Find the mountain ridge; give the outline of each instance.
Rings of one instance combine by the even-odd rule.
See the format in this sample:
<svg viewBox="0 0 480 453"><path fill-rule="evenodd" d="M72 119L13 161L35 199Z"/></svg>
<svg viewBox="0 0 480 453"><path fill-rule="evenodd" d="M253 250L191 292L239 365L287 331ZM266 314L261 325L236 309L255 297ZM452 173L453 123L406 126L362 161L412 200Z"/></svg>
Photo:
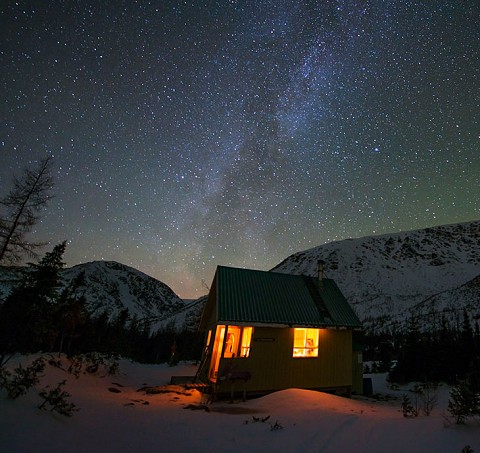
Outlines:
<svg viewBox="0 0 480 453"><path fill-rule="evenodd" d="M452 291L480 275L480 221L472 221L403 232L378 235L332 242L292 254L271 270L276 272L315 275L318 260L325 261L325 276L334 279L368 329L375 329L377 324L404 322L404 318L414 313L413 307L431 297L446 291ZM480 309L471 314L477 318L480 314Z"/></svg>
<svg viewBox="0 0 480 453"><path fill-rule="evenodd" d="M332 242L292 254L272 269L271 271L316 276L318 259L325 261L325 277L334 279L368 330L374 331L383 328L402 329L407 319L413 316L421 320L426 328L439 325L441 315L454 323L465 308L473 320L480 320L480 220L378 235ZM81 273L85 272L85 284L78 289L78 294L85 294L89 311L95 317L105 312L111 320L126 308L130 317L145 322L153 332L163 327L195 329L206 297L187 302L182 300L164 283L136 269L114 261L92 261L61 270L63 287ZM5 298L11 288L21 280L22 268L10 267L0 267L0 301Z"/></svg>
<svg viewBox="0 0 480 453"><path fill-rule="evenodd" d="M64 288L83 272L84 280L76 290L74 294L85 296L87 309L91 315L95 317L105 314L111 320L118 316L126 308L131 319L135 319L149 327L152 332L168 325L173 328L180 329L186 324L190 324L188 309L189 305L176 295L168 285L132 267L113 261L93 261L61 269L61 283L60 290ZM6 298L9 291L22 280L24 273L29 271L27 267L10 267L0 267L0 300Z"/></svg>

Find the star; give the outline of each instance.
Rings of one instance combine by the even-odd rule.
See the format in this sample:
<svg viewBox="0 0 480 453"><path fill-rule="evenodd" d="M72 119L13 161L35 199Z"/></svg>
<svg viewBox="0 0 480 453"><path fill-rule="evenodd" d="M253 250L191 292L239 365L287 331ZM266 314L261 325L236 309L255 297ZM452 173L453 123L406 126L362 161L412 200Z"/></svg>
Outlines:
<svg viewBox="0 0 480 453"><path fill-rule="evenodd" d="M217 264L269 270L292 253L335 240L478 219L480 75L480 3L445 0L430 2L269 1L250 3L222 0L210 4L148 1L87 4L54 0L45 3L5 2L0 6L2 103L0 189L6 191L14 175L47 155L55 155L55 198L43 214L34 234L53 245L69 239L65 259L69 265L100 259L115 260L134 267L168 284L183 298L203 295L202 281L211 281Z"/></svg>

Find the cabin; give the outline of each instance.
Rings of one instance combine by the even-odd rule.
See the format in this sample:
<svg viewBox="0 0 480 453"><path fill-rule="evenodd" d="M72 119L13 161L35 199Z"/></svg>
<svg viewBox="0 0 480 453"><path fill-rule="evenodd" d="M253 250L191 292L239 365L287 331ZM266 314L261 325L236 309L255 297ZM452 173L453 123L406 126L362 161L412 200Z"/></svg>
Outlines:
<svg viewBox="0 0 480 453"><path fill-rule="evenodd" d="M215 388L216 392L228 394L235 380L244 381L245 390L249 395L262 394L289 388L315 389L340 394L362 393L363 382L362 378L363 368L361 349L353 338L355 332L362 330L362 324L334 281L323 277L323 263L319 262L317 277L218 266L200 322L200 329L206 332L205 350L197 375L197 379Z"/></svg>

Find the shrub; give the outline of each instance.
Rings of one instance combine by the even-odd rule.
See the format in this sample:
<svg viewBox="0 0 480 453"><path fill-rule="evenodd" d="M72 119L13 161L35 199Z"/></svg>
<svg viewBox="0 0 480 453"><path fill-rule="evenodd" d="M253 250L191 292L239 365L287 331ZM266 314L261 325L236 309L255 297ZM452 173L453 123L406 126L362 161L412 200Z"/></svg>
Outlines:
<svg viewBox="0 0 480 453"><path fill-rule="evenodd" d="M27 393L31 387L39 383L40 374L45 370L45 359L41 357L32 362L32 364L25 368L20 365L16 368L15 368L13 373L3 368L0 371L0 388L4 388L7 392L7 396L12 399L15 399Z"/></svg>
<svg viewBox="0 0 480 453"><path fill-rule="evenodd" d="M480 393L476 393L472 390L468 380L463 380L458 382L456 386L453 387L450 393L450 398L448 402L448 410L453 417L454 417L457 424L461 424L465 423L466 418L480 413Z"/></svg>
<svg viewBox="0 0 480 453"><path fill-rule="evenodd" d="M64 381L59 382L55 388L49 390L49 386L48 386L38 393L42 397L44 401L38 406L39 409L46 410L52 412L54 411L60 414L68 417L72 416L74 412L79 410L74 403L68 402L67 400L71 395L61 388L66 384L66 380L62 380Z"/></svg>
<svg viewBox="0 0 480 453"><path fill-rule="evenodd" d="M105 375L113 375L118 374L119 370L118 356L114 354L105 354L94 352L90 353L78 355L70 358L70 365L68 368L68 372L78 378L81 373L95 374L101 370L107 374Z"/></svg>
<svg viewBox="0 0 480 453"><path fill-rule="evenodd" d="M423 413L427 416L429 416L438 403L438 385L434 383L427 383L429 382L421 384L421 396L420 396L422 407Z"/></svg>
<svg viewBox="0 0 480 453"><path fill-rule="evenodd" d="M430 383L423 383L421 384L416 384L410 392L413 394L413 403L409 396L405 394L403 395L402 406L402 410L404 417L417 417L420 413L420 409L423 411L424 415L429 416L436 405L438 401L437 385Z"/></svg>
<svg viewBox="0 0 480 453"><path fill-rule="evenodd" d="M411 400L407 394L403 394L402 404L402 408L403 416L406 417L414 417L418 416L418 412L414 407L412 404Z"/></svg>

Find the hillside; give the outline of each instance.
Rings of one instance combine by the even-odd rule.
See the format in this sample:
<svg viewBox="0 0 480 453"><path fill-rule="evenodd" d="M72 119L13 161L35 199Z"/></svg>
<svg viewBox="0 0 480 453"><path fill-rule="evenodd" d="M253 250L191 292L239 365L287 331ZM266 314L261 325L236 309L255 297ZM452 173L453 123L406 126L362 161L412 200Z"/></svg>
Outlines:
<svg viewBox="0 0 480 453"><path fill-rule="evenodd" d="M67 268L61 273L65 283L71 281L82 271L85 275L85 284L79 289L86 295L88 310L95 316L105 311L111 317L116 316L122 309L127 309L130 315L140 319L160 317L173 313L183 306L183 301L165 284L137 270L117 262L105 261L96 261Z"/></svg>
<svg viewBox="0 0 480 453"><path fill-rule="evenodd" d="M67 285L83 271L85 278L84 282L76 293L85 295L88 309L91 315L96 316L106 312L110 319L116 317L124 309L128 310L130 317L148 321L152 329L155 330L168 324L180 328L185 324L193 324L190 318L196 316L196 305L192 303L187 304L181 299L165 284L137 270L117 262L105 261L96 261L64 269L62 273L63 286ZM13 286L20 281L25 268L17 267L0 267L0 298L4 298Z"/></svg>
<svg viewBox="0 0 480 453"><path fill-rule="evenodd" d="M478 279L474 281L480 274L480 220L466 223L441 226L412 231L333 242L291 255L272 270L278 272L315 275L318 260L326 261L325 276L334 279L367 327L387 326L403 322L411 313L430 314L425 321L434 322L433 314L440 316L443 311L450 317L467 307L473 317L480 317L479 291Z"/></svg>
<svg viewBox="0 0 480 453"><path fill-rule="evenodd" d="M432 318L432 314L440 313L444 314L446 318L457 322L461 322L464 308L475 320L480 320L480 275L461 286L432 296L410 308L409 313L419 320L420 324L428 324Z"/></svg>
<svg viewBox="0 0 480 453"><path fill-rule="evenodd" d="M335 280L367 328L400 328L411 315L418 317L426 329L439 323L442 314L455 323L465 307L474 319L480 319L480 220L466 223L441 226L412 231L333 242L291 255L272 270L278 272L311 275L315 275L318 260L324 260L326 264L325 276ZM81 272L85 272L85 284L78 290L86 296L89 311L95 316L105 312L112 318L118 315L123 309L127 309L131 317L148 320L153 331L166 325L195 330L205 299L186 302L180 299L167 285L133 268L114 262L98 261L79 265L63 270L62 275L65 286ZM9 291L21 278L22 268L0 267L0 300L6 297Z"/></svg>

